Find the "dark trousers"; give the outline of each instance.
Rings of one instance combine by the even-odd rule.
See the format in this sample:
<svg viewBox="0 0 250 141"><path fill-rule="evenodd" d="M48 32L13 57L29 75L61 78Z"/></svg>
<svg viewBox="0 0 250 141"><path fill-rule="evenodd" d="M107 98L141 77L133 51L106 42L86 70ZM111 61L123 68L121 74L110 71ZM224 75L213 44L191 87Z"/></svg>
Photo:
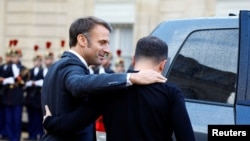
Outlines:
<svg viewBox="0 0 250 141"><path fill-rule="evenodd" d="M28 125L27 129L28 127L29 137L31 139L35 139L42 137L43 133L43 127L42 123L43 119L42 109L36 108L30 105L27 105L26 108L27 108L28 116Z"/></svg>
<svg viewBox="0 0 250 141"><path fill-rule="evenodd" d="M1 137L6 137L7 136L6 129L6 125L5 122L6 124L5 118L4 105L2 104L0 104L0 133Z"/></svg>
<svg viewBox="0 0 250 141"><path fill-rule="evenodd" d="M21 125L22 120L21 122L22 116L22 107L21 105L15 106L9 106L5 105L5 115L6 125L6 129L9 140L10 141L20 141L21 135L22 123Z"/></svg>

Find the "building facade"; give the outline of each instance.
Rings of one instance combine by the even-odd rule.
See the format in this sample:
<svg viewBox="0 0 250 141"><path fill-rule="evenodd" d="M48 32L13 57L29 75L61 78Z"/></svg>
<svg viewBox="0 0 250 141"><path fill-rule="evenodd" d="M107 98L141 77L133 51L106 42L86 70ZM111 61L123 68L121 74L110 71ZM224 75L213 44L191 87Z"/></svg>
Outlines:
<svg viewBox="0 0 250 141"><path fill-rule="evenodd" d="M221 15L226 11L221 10L225 3L229 3L227 10L232 9L232 5L235 7L235 2L242 6L246 6L246 2L249 6L248 0L242 0L244 3L232 0L0 0L0 27L1 34L0 43L0 55L3 57L9 46L9 41L16 38L18 41L17 47L21 48L23 52L22 62L28 67L32 67L32 58L34 54L33 48L35 44L39 46L38 52L42 54L46 52L46 42L51 42L51 50L54 51L56 57L59 56L61 51L68 49L68 28L73 20L79 17L93 15L102 18L111 23L114 29L112 34L110 47L115 61L116 55L116 50L121 49L122 51L122 56L125 60L125 67L128 68L133 54L135 44L138 39L149 34L159 23L165 20L183 18L203 17ZM65 40L65 46L63 49L60 44L61 40Z"/></svg>

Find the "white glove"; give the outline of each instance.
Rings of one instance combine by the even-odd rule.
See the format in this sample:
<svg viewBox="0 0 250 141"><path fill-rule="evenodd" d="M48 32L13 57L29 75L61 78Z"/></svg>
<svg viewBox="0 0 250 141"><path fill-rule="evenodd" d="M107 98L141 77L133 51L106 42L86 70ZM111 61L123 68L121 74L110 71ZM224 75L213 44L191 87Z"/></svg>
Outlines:
<svg viewBox="0 0 250 141"><path fill-rule="evenodd" d="M7 77L9 78L5 78L3 81L3 85L11 84L15 84L13 83L15 82L13 77Z"/></svg>
<svg viewBox="0 0 250 141"><path fill-rule="evenodd" d="M26 82L25 87L31 87L33 82L33 81L30 80Z"/></svg>
<svg viewBox="0 0 250 141"><path fill-rule="evenodd" d="M43 80L41 79L39 80L38 80L34 82L35 86L40 86L41 88L43 84Z"/></svg>
<svg viewBox="0 0 250 141"><path fill-rule="evenodd" d="M12 70L15 78L19 76L20 72L20 70L17 66L16 64L12 64Z"/></svg>

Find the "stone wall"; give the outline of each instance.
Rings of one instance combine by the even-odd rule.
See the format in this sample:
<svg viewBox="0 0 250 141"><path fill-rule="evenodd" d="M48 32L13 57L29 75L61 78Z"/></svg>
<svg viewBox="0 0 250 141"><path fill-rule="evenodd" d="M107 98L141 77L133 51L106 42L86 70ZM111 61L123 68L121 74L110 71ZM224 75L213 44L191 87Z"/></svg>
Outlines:
<svg viewBox="0 0 250 141"><path fill-rule="evenodd" d="M0 19L2 22L0 26L1 31L0 45L1 55L2 57L7 50L9 45L9 40L13 39L17 39L18 43L17 47L21 49L23 53L22 62L28 67L32 67L32 58L34 55L34 51L33 49L34 45L39 45L39 54L45 54L47 50L46 49L46 42L48 41L52 43L51 48L55 55L56 59L62 49L60 44L61 40L66 40L66 44L64 49L68 49L68 29L71 22L75 19L81 16L88 15L92 13L93 5L93 1L85 0L1 0L1 12Z"/></svg>
<svg viewBox="0 0 250 141"><path fill-rule="evenodd" d="M248 0L217 0L216 5L215 16L228 16L230 12L231 13L232 13L236 15L239 15L239 11L242 10L250 10L250 1Z"/></svg>
<svg viewBox="0 0 250 141"><path fill-rule="evenodd" d="M40 53L45 53L46 50L45 45L45 41L49 41L53 44L51 48L57 56L60 51L60 40L66 40L65 48L68 49L68 28L73 20L79 17L89 15L106 16L109 21L121 24L133 24L133 48L138 39L149 34L159 23L165 20L184 18L202 17L209 16L222 15L225 9L229 11L232 9L236 9L237 5L246 6L246 2L249 4L248 0L239 0L239 2L234 0L0 0L0 37L0 54L2 57L8 48L9 40L14 39L18 39L18 45L23 51L23 63L28 67L32 66L31 58L34 56L33 46L37 44L40 48ZM119 13L119 9L122 16L120 16L114 13ZM126 7L129 9L124 13ZM107 5L106 7L102 7L102 5ZM135 15L131 15L132 12ZM111 7L113 4L114 8Z"/></svg>

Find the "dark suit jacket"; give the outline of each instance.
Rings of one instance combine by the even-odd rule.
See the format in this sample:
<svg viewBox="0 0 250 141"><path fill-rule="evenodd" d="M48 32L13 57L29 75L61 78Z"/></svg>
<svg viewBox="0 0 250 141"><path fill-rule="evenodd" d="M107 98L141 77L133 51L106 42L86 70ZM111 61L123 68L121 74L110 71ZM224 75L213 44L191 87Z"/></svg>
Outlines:
<svg viewBox="0 0 250 141"><path fill-rule="evenodd" d="M49 69L48 73L45 77L42 89L42 107L44 113L44 105L47 104L50 109L52 114L57 116L72 112L80 106L85 106L85 104L88 104L88 97L92 94L100 92L104 90L110 90L122 88L126 88L127 79L126 78L127 74L106 74L90 75L88 69L80 60L77 56L70 52L64 52L61 59L53 64ZM93 124L90 124L91 127L82 126L71 130L66 134L54 134L52 131L50 134L46 134L42 139L42 141L48 140L53 141L59 140L62 141L66 140L75 141L93 141L94 131ZM87 114L83 116L89 116ZM72 121L75 119L69 119Z"/></svg>

